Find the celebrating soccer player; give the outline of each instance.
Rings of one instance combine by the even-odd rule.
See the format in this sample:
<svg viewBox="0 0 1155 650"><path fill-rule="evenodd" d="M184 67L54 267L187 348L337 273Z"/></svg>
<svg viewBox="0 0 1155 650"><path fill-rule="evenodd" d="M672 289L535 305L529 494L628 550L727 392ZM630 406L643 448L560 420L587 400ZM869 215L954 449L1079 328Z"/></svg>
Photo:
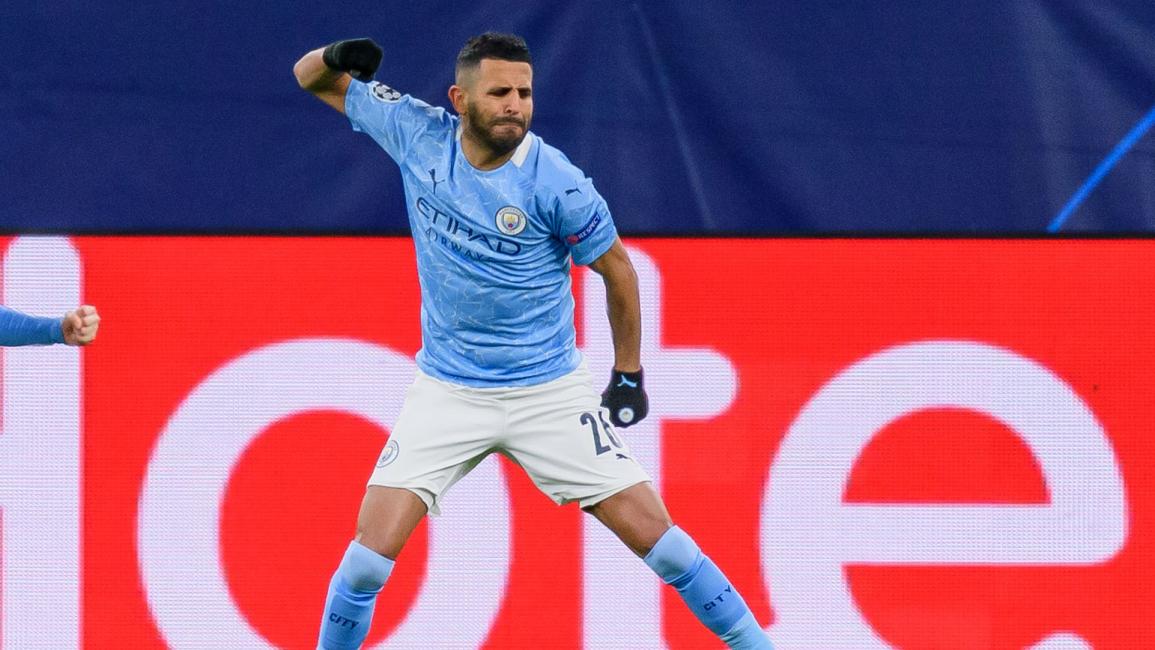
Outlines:
<svg viewBox="0 0 1155 650"><path fill-rule="evenodd" d="M529 130L534 108L532 59L523 38L490 32L469 40L457 56L455 84L448 91L456 115L371 80L382 59L382 49L370 39L344 40L307 53L293 68L300 86L349 118L354 129L372 137L401 168L421 288L422 347L415 358L419 370L368 485L358 518L357 531L330 583L318 645L327 650L358 649L367 635L375 601L409 535L427 513L437 514L447 490L490 453L497 450L516 461L542 491L559 504L573 502L605 524L666 583L673 586L698 618L732 648L766 649L772 646L737 590L687 533L673 524L659 495L617 431L643 420L648 410L640 354L641 321L637 277L605 202L588 178L563 155ZM596 271L605 281L615 360L609 383L599 398L576 344L569 268L571 260Z"/></svg>

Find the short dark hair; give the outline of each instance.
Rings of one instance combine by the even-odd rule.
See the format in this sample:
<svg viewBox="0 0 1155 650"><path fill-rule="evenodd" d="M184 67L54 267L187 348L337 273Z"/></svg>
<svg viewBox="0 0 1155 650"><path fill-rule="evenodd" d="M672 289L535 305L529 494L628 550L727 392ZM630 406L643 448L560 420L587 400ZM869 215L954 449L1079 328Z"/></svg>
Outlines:
<svg viewBox="0 0 1155 650"><path fill-rule="evenodd" d="M468 40L458 54L456 61L456 71L478 67L483 59L494 59L532 64L531 56L527 45L522 37L512 34L492 32L486 32Z"/></svg>

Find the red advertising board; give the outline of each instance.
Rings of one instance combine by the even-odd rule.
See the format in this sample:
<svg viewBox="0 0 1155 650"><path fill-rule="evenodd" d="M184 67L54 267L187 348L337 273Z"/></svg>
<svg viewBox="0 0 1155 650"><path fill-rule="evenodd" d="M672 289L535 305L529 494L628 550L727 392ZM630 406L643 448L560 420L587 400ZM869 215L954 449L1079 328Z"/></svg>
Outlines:
<svg viewBox="0 0 1155 650"><path fill-rule="evenodd" d="M1155 647L1148 594L1155 577L1155 437L1155 336L1155 240L838 240L640 239L628 241L641 280L651 417L624 434L652 474L675 519L731 577L780 648L1130 649ZM418 290L411 242L401 238L270 238L26 237L4 241L3 298L10 307L51 314L79 301L97 305L104 320L91 348L12 348L3 350L3 427L0 431L0 636L2 648L312 648L328 578L352 534L357 505L406 386L420 342ZM721 648L630 553L575 507L556 507L515 467L490 458L446 497L443 515L421 525L383 593L366 648ZM598 277L575 268L579 341L596 376L607 376L611 350Z"/></svg>

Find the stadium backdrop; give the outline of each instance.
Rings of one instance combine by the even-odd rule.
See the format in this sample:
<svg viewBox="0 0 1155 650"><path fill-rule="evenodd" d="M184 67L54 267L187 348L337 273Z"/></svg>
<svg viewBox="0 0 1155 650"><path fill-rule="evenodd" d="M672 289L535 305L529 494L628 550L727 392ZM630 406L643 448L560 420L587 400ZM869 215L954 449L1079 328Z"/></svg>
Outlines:
<svg viewBox="0 0 1155 650"><path fill-rule="evenodd" d="M1151 240L779 240L629 239L642 284L652 416L624 433L678 517L741 586L757 614L784 648L1137 648L1155 645L1148 619L1155 540L1155 487L1151 474L1155 300ZM359 496L401 401L420 339L412 243L403 238L23 237L5 243L3 293L6 304L52 313L83 298L100 306L104 320L98 343L82 352L61 346L3 350L3 433L0 437L3 648L311 648L326 580L350 535ZM718 648L640 561L574 507L557 508L510 465L490 459L448 495L443 516L421 526L380 603L370 640L378 648ZM575 272L580 342L597 376L612 362L599 278L579 269Z"/></svg>
<svg viewBox="0 0 1155 650"><path fill-rule="evenodd" d="M1155 110L1155 3L1138 0L886 4L830 2L706 3L689 0L542 2L491 0L416 3L393 0L279 3L162 3L145 10L130 0L95 3L8 2L0 18L0 57L13 63L0 71L0 228L12 232L329 232L394 234L406 227L398 173L373 143L298 89L290 69L302 53L338 38L371 36L388 52L377 79L399 90L444 106L455 54L467 36L490 28L524 33L535 55L536 133L560 148L597 182L625 232L670 234L957 233L1043 233L1102 162ZM1155 137L1137 138L1062 224L1065 232L1149 232L1155 224Z"/></svg>

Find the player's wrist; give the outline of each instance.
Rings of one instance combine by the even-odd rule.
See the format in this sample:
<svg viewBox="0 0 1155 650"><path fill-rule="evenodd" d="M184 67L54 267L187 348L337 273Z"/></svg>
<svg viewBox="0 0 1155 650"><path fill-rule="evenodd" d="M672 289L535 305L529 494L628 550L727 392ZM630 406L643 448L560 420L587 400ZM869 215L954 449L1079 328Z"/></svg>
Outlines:
<svg viewBox="0 0 1155 650"><path fill-rule="evenodd" d="M67 343L68 333L67 314L64 318L58 319L51 319L51 325L50 330L52 343Z"/></svg>
<svg viewBox="0 0 1155 650"><path fill-rule="evenodd" d="M338 46L342 41L336 41L326 46L322 52L322 60L326 67L335 72L343 72L345 71L340 69L340 63L337 57L336 51Z"/></svg>
<svg viewBox="0 0 1155 650"><path fill-rule="evenodd" d="M612 378L616 380L617 379L623 377L634 383L640 383L643 377L644 372L640 365L636 366L632 369L627 370L617 365L615 365L612 370Z"/></svg>

